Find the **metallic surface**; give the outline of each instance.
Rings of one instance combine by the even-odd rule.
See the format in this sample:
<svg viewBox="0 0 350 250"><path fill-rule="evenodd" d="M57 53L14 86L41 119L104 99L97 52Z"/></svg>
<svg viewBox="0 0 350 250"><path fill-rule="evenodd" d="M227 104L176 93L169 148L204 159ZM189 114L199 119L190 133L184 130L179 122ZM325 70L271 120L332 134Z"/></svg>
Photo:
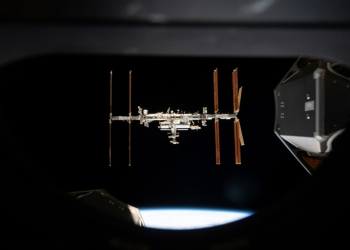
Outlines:
<svg viewBox="0 0 350 250"><path fill-rule="evenodd" d="M105 190L103 189L97 189L95 190L89 190L69 192L68 195L73 198L75 202L79 202L90 207L109 215L111 218L115 218L126 222L131 225L134 225L142 227L146 227L143 219L139 209L135 207L125 203L116 198Z"/></svg>
<svg viewBox="0 0 350 250"><path fill-rule="evenodd" d="M315 122L315 135L320 137L324 136L325 132L324 126L325 114L324 115L325 107L325 70L320 67L315 71L313 75L314 75L316 90L316 102L315 113L316 117ZM321 62L322 66L326 68L326 62Z"/></svg>
<svg viewBox="0 0 350 250"><path fill-rule="evenodd" d="M216 163L218 166L221 162L220 151L220 140L219 123L219 119L218 121L216 117L215 122L215 147L216 159ZM213 77L214 93L214 112L216 115L219 109L219 104L218 97L219 99L218 90L218 69L215 69L213 73Z"/></svg>
<svg viewBox="0 0 350 250"><path fill-rule="evenodd" d="M129 71L129 116L131 116L131 94L132 88L131 90L132 78L132 71ZM129 153L129 166L131 166L131 120L129 120L129 145L128 149Z"/></svg>
<svg viewBox="0 0 350 250"><path fill-rule="evenodd" d="M176 139L180 136L177 131L190 129L195 130L201 129L201 126L194 125L193 121L202 121L202 126L206 126L206 120L210 120L214 119L215 139L215 156L217 165L221 164L220 143L220 138L219 119L224 119L228 120L233 119L235 120L234 130L235 136L235 150L236 164L241 164L241 152L240 148L244 143L243 137L239 121L237 115L239 111L242 91L242 87L238 89L238 69L236 68L232 73L233 98L234 112L233 114L219 114L219 105L218 98L219 100L218 87L218 69L215 69L213 73L214 114L207 114L207 108L203 106L203 111L202 115L198 112L194 113L187 113L181 112L174 113L169 107L166 113L161 112L153 113L148 113L148 110L144 110L140 107L138 107L139 116L131 116L131 70L129 73L129 116L112 116L111 120L127 121L129 124L129 166L131 166L131 121L138 121L146 127L149 127L149 123L156 121L160 122L158 128L163 131L171 131L171 136L167 136L172 144L180 144Z"/></svg>
<svg viewBox="0 0 350 250"><path fill-rule="evenodd" d="M333 139L341 133L346 126L348 115L347 111L350 106L349 98L350 94L346 86L349 84L349 79L332 70L332 65L339 65L328 60L313 58L306 58L300 57L294 64L274 90L276 111L274 132L309 174L313 174L315 169L306 162L304 157L300 157L303 153L313 157L324 158L331 152ZM342 72L346 74L346 68L342 67Z"/></svg>
<svg viewBox="0 0 350 250"><path fill-rule="evenodd" d="M236 68L232 73L232 79L233 99L233 109L236 116L235 118L234 125L234 129L235 159L235 163L237 164L241 164L241 148L244 144L243 136L239 120L237 116L240 108L241 97L242 93L242 87L238 89L238 68Z"/></svg>
<svg viewBox="0 0 350 250"><path fill-rule="evenodd" d="M217 121L213 124L215 124L215 144L216 160L216 164L219 165L221 164L220 149L220 140L219 125L219 121Z"/></svg>
<svg viewBox="0 0 350 250"><path fill-rule="evenodd" d="M236 112L239 112L240 105L241 101L242 89L244 87L240 87L239 89L238 100L238 111ZM238 79L237 82L238 83ZM236 85L238 86L238 84Z"/></svg>
<svg viewBox="0 0 350 250"><path fill-rule="evenodd" d="M110 73L110 106L109 123L109 166L111 166L111 137L112 129L111 131L112 127L112 70Z"/></svg>
<svg viewBox="0 0 350 250"><path fill-rule="evenodd" d="M218 112L219 108L218 91L218 69L215 69L213 73L213 79L214 95L214 113Z"/></svg>
<svg viewBox="0 0 350 250"><path fill-rule="evenodd" d="M234 122L234 132L235 150L235 163L237 164L241 164L241 148L239 136L240 132L239 133L240 127L239 120Z"/></svg>
<svg viewBox="0 0 350 250"><path fill-rule="evenodd" d="M233 94L233 107L234 113L238 112L239 108L238 91L238 69L236 68L232 73L232 78Z"/></svg>
<svg viewBox="0 0 350 250"><path fill-rule="evenodd" d="M132 116L131 111L131 70L129 73L129 116L113 116L110 112L110 122L115 121L125 121L129 123L129 166L131 166L131 121L140 121L140 125L144 125L145 127L149 127L149 123L156 121L160 122L158 128L162 131L171 131L171 136L167 136L172 144L180 144L177 140L180 134L176 131L181 131L190 129L193 130L198 130L202 128L198 125L194 125L194 121L201 121L202 126L206 126L206 120L214 120L215 136L215 149L216 163L218 166L221 162L220 147L220 140L219 119L229 120L234 118L237 122L237 113L229 114L218 114L218 72L215 68L213 75L214 99L214 114L207 114L207 108L203 106L203 112L201 115L199 112L189 113L180 112L180 110L176 113L169 107L166 112L149 113L148 110L138 107L138 111L139 115L135 116ZM244 145L242 134L239 128L237 135L237 141L241 140L242 145ZM236 100L239 108L241 89L239 95L236 94ZM110 91L112 90L110 86Z"/></svg>
<svg viewBox="0 0 350 250"><path fill-rule="evenodd" d="M191 113L169 114L161 112L156 112L158 113L139 114L141 115L133 116L112 116L112 120L116 120L125 121L129 122L129 120L134 121L140 121L140 124L144 124L148 123L155 121L165 121L169 119L179 119L184 122L186 121L186 123L193 121L212 120L218 119L227 120L233 119L237 116L234 114L209 114L203 113L205 114L197 113Z"/></svg>
<svg viewBox="0 0 350 250"><path fill-rule="evenodd" d="M245 145L243 137L243 135L241 127L239 120L237 120L239 124L239 137L241 146L244 146Z"/></svg>

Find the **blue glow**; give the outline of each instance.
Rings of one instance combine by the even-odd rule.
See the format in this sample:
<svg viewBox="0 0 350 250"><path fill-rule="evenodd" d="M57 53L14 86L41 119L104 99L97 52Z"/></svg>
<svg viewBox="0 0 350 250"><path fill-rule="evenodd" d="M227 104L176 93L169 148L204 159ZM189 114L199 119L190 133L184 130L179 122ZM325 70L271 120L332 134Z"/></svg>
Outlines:
<svg viewBox="0 0 350 250"><path fill-rule="evenodd" d="M187 209L163 208L165 209L157 208L153 209L140 209L141 214L145 223L146 227L160 229L182 230L189 229L195 229L211 227L225 224L230 223L250 216L254 213L252 212L233 210L209 209Z"/></svg>

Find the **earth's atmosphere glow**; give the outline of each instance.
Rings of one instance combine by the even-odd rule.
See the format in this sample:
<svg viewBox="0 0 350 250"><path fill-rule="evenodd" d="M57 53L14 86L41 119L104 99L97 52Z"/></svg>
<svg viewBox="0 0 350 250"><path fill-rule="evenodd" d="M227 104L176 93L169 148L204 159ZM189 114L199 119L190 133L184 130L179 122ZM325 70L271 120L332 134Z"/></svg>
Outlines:
<svg viewBox="0 0 350 250"><path fill-rule="evenodd" d="M236 221L252 215L254 213L245 211L227 210L201 209L140 209L141 214L145 223L146 227L150 228L163 229L179 230L190 229L196 229L216 226Z"/></svg>

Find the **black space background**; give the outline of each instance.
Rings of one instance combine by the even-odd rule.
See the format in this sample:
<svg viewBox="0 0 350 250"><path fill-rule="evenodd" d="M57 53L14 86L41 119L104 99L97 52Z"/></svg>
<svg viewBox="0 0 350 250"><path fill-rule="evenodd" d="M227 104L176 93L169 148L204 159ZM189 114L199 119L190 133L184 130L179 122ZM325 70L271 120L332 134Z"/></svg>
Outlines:
<svg viewBox="0 0 350 250"><path fill-rule="evenodd" d="M290 58L210 58L106 56L54 55L28 59L8 65L0 69L1 84L0 94L1 108L10 131L23 151L39 170L64 192L103 188L122 201L137 207L186 207L229 208L257 210L279 198L290 191L309 175L273 133L274 116L275 112L273 90L296 59ZM132 166L128 167L128 123L114 121L112 128L112 167L108 167L109 73L113 69L113 115L128 115L128 71L133 70L132 101L132 114L137 115L137 106L148 109L151 114L169 109L191 112L202 111L202 107L208 107L208 112L213 114L213 93L212 72L217 67L219 74L219 108L221 113L232 112L232 95L231 71L238 66L239 85L244 87L239 116L246 146L242 147L242 166L234 165L233 121L220 121L221 165L215 165L214 129L212 121L208 121L208 126L198 131L182 131L178 139L179 145L170 144L165 131L159 131L155 122L146 128L137 122L132 123Z"/></svg>

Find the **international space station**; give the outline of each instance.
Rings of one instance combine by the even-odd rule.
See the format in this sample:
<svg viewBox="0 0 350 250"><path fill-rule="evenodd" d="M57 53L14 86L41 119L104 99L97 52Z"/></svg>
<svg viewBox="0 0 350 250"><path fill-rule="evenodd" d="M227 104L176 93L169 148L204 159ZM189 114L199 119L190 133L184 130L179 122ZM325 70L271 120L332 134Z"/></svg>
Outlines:
<svg viewBox="0 0 350 250"><path fill-rule="evenodd" d="M111 141L112 123L114 121L125 121L129 123L129 166L131 166L131 121L140 121L140 125L148 127L151 122L157 121L159 125L158 128L162 131L168 131L168 137L171 144L180 144L177 140L179 137L179 131L193 130L197 130L201 129L201 126L207 126L207 121L214 120L215 130L215 142L216 162L217 166L221 163L220 156L219 120L234 120L235 161L236 164L241 164L241 149L240 147L244 145L244 142L239 119L237 115L239 111L242 91L242 87L238 89L238 69L236 68L232 73L233 101L233 114L220 114L219 111L218 88L218 69L215 69L213 73L214 97L214 114L207 114L207 107L203 107L202 112L189 113L181 112L178 110L175 112L169 108L166 112L148 113L148 109L143 109L138 106L138 115L133 116L131 110L131 93L132 71L129 72L129 116L112 116L112 70L110 73L110 106L109 129L109 166L111 166L112 145ZM195 124L195 122L202 125L200 126Z"/></svg>

